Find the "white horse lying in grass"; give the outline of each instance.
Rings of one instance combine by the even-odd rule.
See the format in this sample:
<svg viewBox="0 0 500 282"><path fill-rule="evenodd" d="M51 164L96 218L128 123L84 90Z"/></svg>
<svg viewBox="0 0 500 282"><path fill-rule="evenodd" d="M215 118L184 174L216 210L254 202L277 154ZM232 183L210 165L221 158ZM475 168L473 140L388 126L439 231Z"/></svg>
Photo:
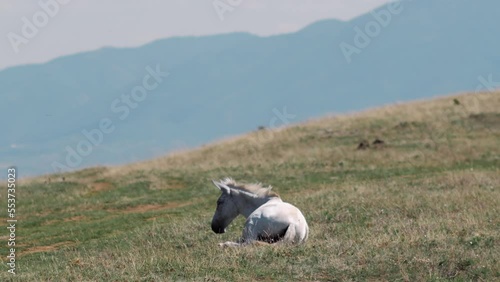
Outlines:
<svg viewBox="0 0 500 282"><path fill-rule="evenodd" d="M297 244L303 243L307 240L309 228L303 215L299 209L289 203L283 202L277 194L271 191L271 186L267 188L263 187L259 184L238 184L229 177L219 182L212 181L222 192L217 202L217 208L212 220L211 227L215 233L224 233L228 225L240 214L246 217L242 238L237 242L230 242L220 243L219 246L226 247L240 246L251 244L256 242L277 243L275 242Z"/></svg>

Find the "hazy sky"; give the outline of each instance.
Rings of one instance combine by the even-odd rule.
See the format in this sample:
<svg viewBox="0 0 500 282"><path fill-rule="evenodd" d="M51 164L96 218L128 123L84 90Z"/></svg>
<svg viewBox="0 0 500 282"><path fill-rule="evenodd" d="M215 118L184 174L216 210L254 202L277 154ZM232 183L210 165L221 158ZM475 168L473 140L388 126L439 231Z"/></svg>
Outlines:
<svg viewBox="0 0 500 282"><path fill-rule="evenodd" d="M0 70L10 66L47 61L60 56L100 48L104 46L138 46L162 38L183 35L203 35L241 31L246 31L263 36L296 31L315 21L328 18L347 20L390 1L390 0L173 0L7 0L0 0ZM220 8L218 13L214 6Z"/></svg>

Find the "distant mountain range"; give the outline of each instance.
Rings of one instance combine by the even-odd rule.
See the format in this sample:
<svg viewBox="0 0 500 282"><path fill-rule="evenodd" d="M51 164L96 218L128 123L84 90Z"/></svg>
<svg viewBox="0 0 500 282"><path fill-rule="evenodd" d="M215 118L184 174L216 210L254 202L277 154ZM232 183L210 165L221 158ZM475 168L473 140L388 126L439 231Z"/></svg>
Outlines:
<svg viewBox="0 0 500 282"><path fill-rule="evenodd" d="M0 166L17 165L21 176L53 172L62 169L73 169L100 164L117 164L155 157L176 149L197 146L225 136L253 130L260 126L271 127L331 113L347 112L394 102L411 100L462 91L486 90L500 86L500 38L495 32L500 26L500 0L419 0L390 4L348 22L333 20L320 21L294 33L268 37L239 33L199 37L181 37L159 40L138 48L108 48L59 58L44 64L13 67L0 72L2 131L0 142Z"/></svg>

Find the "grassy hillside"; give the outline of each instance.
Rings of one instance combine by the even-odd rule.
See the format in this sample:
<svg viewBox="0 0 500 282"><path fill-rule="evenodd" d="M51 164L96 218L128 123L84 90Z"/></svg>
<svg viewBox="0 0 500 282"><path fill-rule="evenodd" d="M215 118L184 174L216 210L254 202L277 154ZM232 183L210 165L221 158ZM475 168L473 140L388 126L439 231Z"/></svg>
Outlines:
<svg viewBox="0 0 500 282"><path fill-rule="evenodd" d="M172 280L221 281L275 280L282 281L345 280L436 281L449 279L459 281L491 281L500 279L500 92L462 95L386 107L344 116L324 118L274 131L262 130L190 151L122 167L98 167L65 174L25 181L18 189L18 246L18 275L13 279L7 272L6 263L2 264L0 281L29 281L168 281ZM307 244L298 247L262 246L237 249L219 249L216 243L239 238L244 219L236 220L225 235L215 235L209 227L219 193L209 180L229 176L241 181L270 183L283 199L297 205L307 217L311 232ZM362 140L372 141L377 138L384 140L384 145L374 145L362 150L355 149ZM8 232L2 224L1 240L6 242ZM5 262L5 247L1 255Z"/></svg>
<svg viewBox="0 0 500 282"><path fill-rule="evenodd" d="M272 109L286 106L296 122L334 112L342 112L383 105L393 101L404 101L462 91L494 88L500 72L500 36L493 36L487 27L500 26L500 0L482 0L480 5L471 0L420 0L400 2L399 8L389 8L391 4L380 6L376 15L368 12L347 22L328 18L296 32L263 37L242 33L166 38L142 46L130 48L108 48L66 56L43 64L20 66L0 71L1 96L0 111L4 117L15 116L15 122L3 122L0 143L0 163L16 163L23 168L24 175L35 175L53 172L52 162L66 163L67 145L74 150L84 136L81 131L97 129L102 118L109 118L116 128L112 134L105 134L104 141L82 160L81 168L99 164L121 164L150 159L180 146L194 147L227 135L240 134L268 124ZM159 73L168 72L141 102L131 97L131 107L122 101L122 95L130 95L135 87L140 87L151 71L147 66Z"/></svg>

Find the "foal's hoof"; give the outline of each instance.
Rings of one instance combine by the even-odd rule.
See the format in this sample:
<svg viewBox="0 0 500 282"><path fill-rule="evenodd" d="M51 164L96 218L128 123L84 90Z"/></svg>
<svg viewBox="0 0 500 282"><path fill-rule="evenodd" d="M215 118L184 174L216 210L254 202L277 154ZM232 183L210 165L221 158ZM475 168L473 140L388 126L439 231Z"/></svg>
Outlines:
<svg viewBox="0 0 500 282"><path fill-rule="evenodd" d="M234 242L233 242L227 241L229 242L221 243L217 244L220 245L218 246L223 248L230 247L237 247L241 246L241 244Z"/></svg>

